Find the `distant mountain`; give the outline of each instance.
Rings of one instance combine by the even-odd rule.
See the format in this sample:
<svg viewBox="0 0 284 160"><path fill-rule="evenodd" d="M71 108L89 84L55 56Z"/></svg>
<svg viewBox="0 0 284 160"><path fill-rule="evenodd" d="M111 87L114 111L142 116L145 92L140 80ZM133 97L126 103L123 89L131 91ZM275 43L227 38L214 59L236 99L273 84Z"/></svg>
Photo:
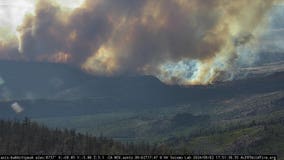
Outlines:
<svg viewBox="0 0 284 160"><path fill-rule="evenodd" d="M63 64L28 62L18 62L0 61L0 74L2 81L0 84L0 95L1 105L8 106L16 101L25 106L25 110L22 115L31 117L38 116L51 116L74 115L88 114L100 112L108 110L137 109L165 107L189 104L207 105L214 102L230 98L236 96L257 93L265 93L284 89L284 72L277 73L262 77L255 77L247 79L225 82L204 86L190 86L186 87L175 85L166 85L156 78L152 76L128 76L106 77L98 77L90 75L74 67ZM0 113L0 117L10 115L14 112L10 110L5 110L3 106Z"/></svg>
<svg viewBox="0 0 284 160"><path fill-rule="evenodd" d="M8 99L25 98L29 99L34 98L45 98L49 96L71 87L79 85L83 82L91 79L92 77L90 75L86 74L80 70L70 66L63 64L50 63L28 62L4 61L0 61L0 76L1 80L0 87L1 94L0 95L0 99Z"/></svg>
<svg viewBox="0 0 284 160"><path fill-rule="evenodd" d="M13 62L3 61L0 64L0 119L8 119L29 117L33 120L42 123L52 128L65 128L74 129L79 132L110 137L116 140L128 142L140 142L145 141L164 145L173 146L174 150L198 154L202 153L213 154L276 154L283 158L283 148L284 118L283 102L284 94L284 72L277 70L280 63L275 66L255 67L246 69L255 71L253 76L245 79L223 82L202 86L190 86L166 85L154 76L133 76L99 77L88 74L74 67L62 64ZM22 112L17 111L17 106L24 108ZM263 68L270 72L264 72ZM14 109L10 106L13 104Z"/></svg>

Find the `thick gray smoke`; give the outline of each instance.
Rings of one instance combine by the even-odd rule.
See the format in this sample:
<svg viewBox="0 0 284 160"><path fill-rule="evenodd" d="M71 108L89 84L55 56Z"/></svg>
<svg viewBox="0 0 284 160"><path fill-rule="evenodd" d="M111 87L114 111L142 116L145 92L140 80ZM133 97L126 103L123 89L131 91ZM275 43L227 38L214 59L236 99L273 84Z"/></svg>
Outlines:
<svg viewBox="0 0 284 160"><path fill-rule="evenodd" d="M207 84L223 78L224 73L231 72L237 58L237 47L250 43L252 39L257 40L265 27L268 13L275 1L259 1L241 0L235 1L213 0L158 0L154 1L148 0L135 1L131 0L119 0L115 1L105 0L86 0L80 7L73 10L65 10L53 1L42 0L36 3L35 12L27 16L18 28L19 37L18 43L2 44L0 48L0 54L7 59L14 59L44 61L48 61L74 64L92 73L105 75L128 74L152 74L169 83L192 84ZM191 76L185 77L183 73L170 72L167 65L183 63L183 61L196 61L195 65L190 69Z"/></svg>

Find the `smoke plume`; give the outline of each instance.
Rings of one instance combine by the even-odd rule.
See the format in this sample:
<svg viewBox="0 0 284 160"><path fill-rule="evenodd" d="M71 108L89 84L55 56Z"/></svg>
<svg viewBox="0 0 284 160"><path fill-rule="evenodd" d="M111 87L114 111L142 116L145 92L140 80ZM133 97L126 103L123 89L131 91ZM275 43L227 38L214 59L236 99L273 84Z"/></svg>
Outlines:
<svg viewBox="0 0 284 160"><path fill-rule="evenodd" d="M94 74L100 75L145 74L155 75L167 83L190 84L203 84L212 83L218 80L226 80L232 78L234 72L238 67L235 62L238 57L238 47L256 43L267 23L267 14L275 2L263 0L259 1L245 0L230 1L222 0L141 0L137 1L129 0L87 0L74 10L69 10L50 0L37 1L34 12L26 15L23 21L17 29L18 39L0 44L0 58L39 61L47 61L74 64Z"/></svg>

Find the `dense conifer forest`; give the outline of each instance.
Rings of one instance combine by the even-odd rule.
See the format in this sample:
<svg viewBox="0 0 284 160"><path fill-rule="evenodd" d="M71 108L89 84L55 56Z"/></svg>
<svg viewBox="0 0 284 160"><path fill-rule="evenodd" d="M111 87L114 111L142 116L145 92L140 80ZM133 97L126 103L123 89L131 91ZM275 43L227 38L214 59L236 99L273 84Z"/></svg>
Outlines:
<svg viewBox="0 0 284 160"><path fill-rule="evenodd" d="M103 137L96 137L88 135L77 133L73 130L68 130L50 129L44 126L31 121L27 117L23 121L0 120L0 154L14 154L18 155L33 154L97 154L160 154L162 153L167 154L171 154L170 150L166 147L162 145L151 145L144 143L135 144L131 143L125 143L117 142L111 139Z"/></svg>

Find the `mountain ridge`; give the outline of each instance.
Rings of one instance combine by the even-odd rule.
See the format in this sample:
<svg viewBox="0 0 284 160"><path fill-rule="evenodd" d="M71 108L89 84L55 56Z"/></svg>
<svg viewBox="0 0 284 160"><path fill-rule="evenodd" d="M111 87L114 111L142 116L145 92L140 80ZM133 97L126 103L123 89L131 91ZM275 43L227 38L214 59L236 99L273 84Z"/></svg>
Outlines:
<svg viewBox="0 0 284 160"><path fill-rule="evenodd" d="M126 109L155 108L192 104L190 105L207 105L219 101L241 95L247 95L257 93L263 93L280 90L284 90L284 72L279 72L265 76L218 83L204 86L200 85L194 86L190 86L168 85L163 83L156 77L147 75L141 76L134 75L130 76L102 77L91 75L80 70L75 67L63 64L44 63L34 62L35 63L20 62L0 61L0 75L4 82L0 86L0 99L3 105L7 106L16 101L25 105L27 109L23 112L29 113L26 116L56 115L58 115L57 110L70 110L69 114L74 115L92 113L100 111ZM43 106L47 107L51 110L44 108ZM46 112L41 112L41 110L46 110Z"/></svg>

